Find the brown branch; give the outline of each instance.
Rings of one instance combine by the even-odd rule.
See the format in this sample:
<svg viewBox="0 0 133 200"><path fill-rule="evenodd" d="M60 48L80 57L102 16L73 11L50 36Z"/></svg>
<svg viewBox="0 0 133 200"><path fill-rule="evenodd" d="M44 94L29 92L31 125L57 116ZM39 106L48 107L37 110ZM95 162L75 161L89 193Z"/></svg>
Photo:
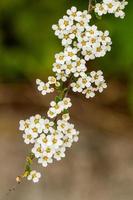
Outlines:
<svg viewBox="0 0 133 200"><path fill-rule="evenodd" d="M89 14L91 12L92 4L92 0L89 0L88 9Z"/></svg>

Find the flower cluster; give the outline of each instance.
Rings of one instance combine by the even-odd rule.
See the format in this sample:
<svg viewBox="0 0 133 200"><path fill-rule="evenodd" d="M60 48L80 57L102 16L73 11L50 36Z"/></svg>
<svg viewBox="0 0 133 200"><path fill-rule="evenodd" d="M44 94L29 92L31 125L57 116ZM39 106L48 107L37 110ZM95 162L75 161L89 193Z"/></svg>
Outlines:
<svg viewBox="0 0 133 200"><path fill-rule="evenodd" d="M71 99L66 97L64 98L63 99L63 100L58 102L57 104L55 101L52 101L50 104L50 106L51 106L48 111L48 113L47 113L49 118L53 118L60 114L61 113L65 110L66 110L72 106Z"/></svg>
<svg viewBox="0 0 133 200"><path fill-rule="evenodd" d="M104 73L100 70L96 72L94 71L93 71L88 75L84 73L83 72L79 78L78 78L76 82L71 83L71 85L73 92L78 92L86 95L86 98L90 98L91 96L91 98L95 96L95 92L99 91L100 93L103 92L104 89L108 87L107 86L104 79L103 74Z"/></svg>
<svg viewBox="0 0 133 200"><path fill-rule="evenodd" d="M39 79L36 80L37 87L40 92L43 94L41 95L46 95L46 94L54 92L54 88L50 86L53 85L57 85L58 83L55 77L54 76L50 76L48 77L48 81L49 82L45 83Z"/></svg>
<svg viewBox="0 0 133 200"><path fill-rule="evenodd" d="M28 159L24 175L29 180L31 180L35 183L39 181L41 174L31 169L31 164L33 159L36 158L43 167L46 167L55 160L60 160L65 157L66 149L71 147L73 142L77 142L79 133L75 128L73 124L69 122L70 118L68 110L72 105L71 100L67 95L70 89L74 92L83 93L87 99L94 97L97 91L101 93L107 86L103 74L101 70L88 72L86 61L92 60L98 57L103 57L107 52L111 50L111 39L109 36L109 31L99 31L96 25L90 25L91 16L88 11L78 11L76 7L72 7L71 9L67 10L67 14L63 18L59 20L57 25L53 25L52 28L55 32L55 34L61 41L64 48L62 52L55 54L55 60L53 67L54 76L49 76L47 82L45 83L39 79L36 80L37 87L43 96L44 95L56 91L57 94L54 101L51 101L50 106L47 112L47 116L45 117L38 115L33 116L26 120L21 120L19 129L23 132L24 143L32 145L31 154ZM114 13L116 17L120 16L122 19L124 16L123 10L128 2L124 0L121 3L117 0L103 0L102 4L98 3L95 7L95 12L101 15L108 13Z"/></svg>
<svg viewBox="0 0 133 200"><path fill-rule="evenodd" d="M30 117L30 119L20 121L20 130L25 132L23 134L24 141L26 144L30 144L30 143L34 145L31 151L38 160L38 163L42 164L43 167L47 167L47 165L53 162L53 159L57 160L61 160L61 158L65 157L65 152L67 147L71 147L72 143L78 141L78 137L79 133L74 127L74 125L67 121L70 119L70 118L68 113L62 115L62 119L57 120L56 124L52 121L46 118L43 118L39 115L37 115ZM31 171L27 177L28 180L33 180L33 182L38 182L39 178L41 177L40 173L36 173L36 171ZM70 105L70 103L67 98L65 100L64 98L64 104L66 107L64 108L68 108ZM68 105L65 102L69 102Z"/></svg>
<svg viewBox="0 0 133 200"><path fill-rule="evenodd" d="M55 65L54 63L54 67L58 65L59 69L64 70L64 65L69 65L74 62L77 58L77 54L79 54L79 52L84 59L84 60L88 61L96 58L97 57L103 57L106 53L106 52L111 50L111 45L112 43L108 33L107 32L103 32L98 30L97 26L88 24L90 23L91 15L86 11L80 12L82 11L77 11L77 7L72 7L63 18L59 20L58 25L53 25L52 27L55 32L55 35L59 37L58 38L62 40L62 45L65 47L64 52L55 55L56 61ZM60 70L58 70L55 72L60 73Z"/></svg>
<svg viewBox="0 0 133 200"><path fill-rule="evenodd" d="M123 19L125 16L125 12L123 11L125 8L125 7L128 3L127 1L123 0L122 1L116 0L103 0L103 2L101 3L97 3L95 6L95 12L100 16L101 16L108 13L110 14L114 14L116 16L114 17L119 17Z"/></svg>

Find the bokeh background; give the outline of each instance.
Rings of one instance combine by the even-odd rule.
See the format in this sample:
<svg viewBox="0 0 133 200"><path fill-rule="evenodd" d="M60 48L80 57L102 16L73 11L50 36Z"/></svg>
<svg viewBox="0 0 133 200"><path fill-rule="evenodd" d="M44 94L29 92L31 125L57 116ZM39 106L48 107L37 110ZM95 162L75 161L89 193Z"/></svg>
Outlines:
<svg viewBox="0 0 133 200"><path fill-rule="evenodd" d="M75 95L71 94L73 105L71 112L72 120L80 131L80 141L69 150L66 158L60 162L56 162L45 170L36 164L34 167L41 171L43 176L39 184L35 185L29 182L19 185L16 190L9 195L3 197L10 187L15 184L15 177L21 173L24 167L25 154L30 150L23 142L18 130L18 123L20 119L24 119L37 113L44 114L48 108L49 102L54 96L50 95L43 97L37 92L35 85L35 79L40 78L44 81L51 72L52 64L54 61L54 54L62 50L60 42L55 36L51 28L52 24L57 23L57 20L64 15L66 9L73 5L82 10L87 8L88 0L50 0L1 0L0 3L0 198L14 200L32 200L36 199L40 200L44 199L51 200L98 200L133 200L133 125L132 121L133 107L133 38L133 29L132 25L133 15L133 1L129 0L129 4L126 9L126 16L124 20L114 18L113 16L105 16L99 21L94 19L94 23L98 25L102 30L109 29L113 43L111 52L104 57L88 63L88 67L96 69L103 69L108 85L108 89L103 93L88 101L80 95Z"/></svg>

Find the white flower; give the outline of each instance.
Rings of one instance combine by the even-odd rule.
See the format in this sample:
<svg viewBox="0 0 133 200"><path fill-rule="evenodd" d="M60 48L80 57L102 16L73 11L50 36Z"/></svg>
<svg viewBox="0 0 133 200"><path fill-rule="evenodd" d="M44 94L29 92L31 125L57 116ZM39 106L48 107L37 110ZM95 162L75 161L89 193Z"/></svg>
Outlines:
<svg viewBox="0 0 133 200"><path fill-rule="evenodd" d="M44 119L41 121L41 125L43 129L43 132L47 134L47 133L52 132L53 128L52 127L54 126L54 122L53 122L48 119Z"/></svg>
<svg viewBox="0 0 133 200"><path fill-rule="evenodd" d="M125 16L125 14L123 10L125 9L125 7L128 3L127 1L123 0L124 1L114 0L103 0L103 2L101 3L97 3L95 6L95 12L100 16L101 16L108 13L113 14L116 16L114 17L119 17L123 19Z"/></svg>
<svg viewBox="0 0 133 200"><path fill-rule="evenodd" d="M73 139L73 136L76 135L76 129L74 129L74 125L72 124L68 124L67 128L68 129L64 131L64 135L67 135L68 138Z"/></svg>
<svg viewBox="0 0 133 200"><path fill-rule="evenodd" d="M51 138L55 137L54 136L59 138L57 139L62 139L63 137L63 132L62 132L58 130L54 130L51 136ZM52 139L50 140L52 141Z"/></svg>
<svg viewBox="0 0 133 200"><path fill-rule="evenodd" d="M67 10L67 14L69 15L72 20L79 21L80 19L80 15L81 17L82 13L81 11L77 11L77 8L76 7L72 7L72 8Z"/></svg>
<svg viewBox="0 0 133 200"><path fill-rule="evenodd" d="M65 97L62 102L63 110L66 109L70 108L72 106L71 99L67 97Z"/></svg>
<svg viewBox="0 0 133 200"><path fill-rule="evenodd" d="M38 130L35 126L34 128L29 128L25 130L25 135L27 135L23 137L26 138L24 137L28 138L26 137L31 138L32 135L32 138L36 139L38 136ZM31 136L30 137L30 135L31 135Z"/></svg>
<svg viewBox="0 0 133 200"><path fill-rule="evenodd" d="M56 78L53 76L49 76L48 79L48 83L51 84L56 84Z"/></svg>
<svg viewBox="0 0 133 200"><path fill-rule="evenodd" d="M51 108L50 108L47 113L47 114L49 118L53 118L56 117L57 113L56 115L55 109Z"/></svg>
<svg viewBox="0 0 133 200"><path fill-rule="evenodd" d="M31 122L29 128L25 130L25 133L29 133L33 135L34 138L37 138L40 133L42 133L42 128L40 123L38 123L36 124Z"/></svg>
<svg viewBox="0 0 133 200"><path fill-rule="evenodd" d="M63 71L60 73L56 73L56 76L57 80L60 80L64 82L68 80L67 79L68 75Z"/></svg>
<svg viewBox="0 0 133 200"><path fill-rule="evenodd" d="M57 116L59 114L64 110L70 108L72 105L70 98L65 98L61 101L60 101L57 103L54 101L53 100L50 104L51 107L49 109L47 115L48 113L48 117L53 118Z"/></svg>
<svg viewBox="0 0 133 200"><path fill-rule="evenodd" d="M77 47L81 50L81 54L83 55L85 60L87 60L87 61L91 59L91 60L95 58L96 57L101 57L105 55L107 51L110 51L111 47L110 47L112 43L111 44L111 39L109 38L109 34L105 34L101 31L98 31L96 26L95 25L91 26L88 25L86 28L86 31L82 32L84 33L79 34L77 38L78 42L77 43ZM103 33L104 34L104 38L103 35Z"/></svg>
<svg viewBox="0 0 133 200"><path fill-rule="evenodd" d="M64 71L64 65L56 63L54 63L53 66L52 71L53 69L53 72L61 73L62 71L63 69Z"/></svg>
<svg viewBox="0 0 133 200"><path fill-rule="evenodd" d="M71 84L72 90L73 92L77 92L81 93L83 89L81 85L77 82L76 83L74 82L72 83Z"/></svg>
<svg viewBox="0 0 133 200"><path fill-rule="evenodd" d="M64 120L58 120L57 123L57 131L62 132L66 131L67 129L67 125L68 125L66 121Z"/></svg>
<svg viewBox="0 0 133 200"><path fill-rule="evenodd" d="M69 138L67 135L63 137L63 146L65 147L69 147L69 149L72 145L73 141L73 139Z"/></svg>
<svg viewBox="0 0 133 200"><path fill-rule="evenodd" d="M70 30L72 25L73 25L73 20L71 19L67 16L63 16L63 19L60 19L59 22L59 28L63 30L65 29L66 30Z"/></svg>
<svg viewBox="0 0 133 200"><path fill-rule="evenodd" d="M38 139L37 138L38 145L39 143L42 147L43 148L49 146L53 145L52 144L52 141L50 136L49 135L45 135L44 133L43 134L42 133ZM33 151L33 153L34 153L34 152Z"/></svg>
<svg viewBox="0 0 133 200"><path fill-rule="evenodd" d="M84 31L84 30L88 25L89 21L90 23L91 15L87 13L89 12L86 10L84 11L83 11L81 16L79 17L78 22L76 25L79 30Z"/></svg>
<svg viewBox="0 0 133 200"><path fill-rule="evenodd" d="M78 142L79 138L79 131L76 131L76 133L73 137L73 142Z"/></svg>
<svg viewBox="0 0 133 200"><path fill-rule="evenodd" d="M64 51L65 59L66 62L73 60L76 60L77 58L77 52L78 52L77 48L73 48L69 46L70 47L66 47Z"/></svg>
<svg viewBox="0 0 133 200"><path fill-rule="evenodd" d="M67 121L70 119L69 113L64 114L62 116L62 120Z"/></svg>
<svg viewBox="0 0 133 200"><path fill-rule="evenodd" d="M96 71L92 71L90 74L91 78L91 82L97 84L95 85L100 84L98 83L104 80L103 73L100 69L99 71L95 72Z"/></svg>
<svg viewBox="0 0 133 200"><path fill-rule="evenodd" d="M94 51L93 47L90 47L90 46L86 48L87 49L82 51L82 55L83 55L85 60L87 61L95 59Z"/></svg>
<svg viewBox="0 0 133 200"><path fill-rule="evenodd" d="M107 14L107 5L103 3L99 4L101 3L97 3L95 7L95 12L100 16L104 15L102 14Z"/></svg>
<svg viewBox="0 0 133 200"><path fill-rule="evenodd" d="M103 92L104 89L107 88L107 85L104 80L96 84L97 86L96 90L100 92L100 93Z"/></svg>
<svg viewBox="0 0 133 200"><path fill-rule="evenodd" d="M120 17L122 20L125 16L125 14L123 10L121 10L118 8L115 13L115 17Z"/></svg>
<svg viewBox="0 0 133 200"><path fill-rule="evenodd" d="M27 120L23 121L25 120L20 120L19 125L19 130L24 131L29 128L30 122L28 119Z"/></svg>
<svg viewBox="0 0 133 200"><path fill-rule="evenodd" d="M53 161L54 160L50 157L46 156L45 152L43 155L42 153L42 156L38 159L38 163L42 164L43 167L47 167L49 163L52 163Z"/></svg>
<svg viewBox="0 0 133 200"><path fill-rule="evenodd" d="M76 77L80 76L81 72L85 72L87 70L86 63L84 59L77 58L76 62L75 63L76 67L76 71L74 73L75 78Z"/></svg>
<svg viewBox="0 0 133 200"><path fill-rule="evenodd" d="M109 31L105 30L107 31L101 32L103 31L99 31L99 37L100 35L99 40L102 44L103 45L105 46L110 45L112 44L111 39L109 36Z"/></svg>
<svg viewBox="0 0 133 200"><path fill-rule="evenodd" d="M45 83L42 81L38 79L37 78L36 84L39 86L37 87L38 89L42 94L43 95L47 95L45 94L50 93L54 92L54 88L50 88L50 84L49 83Z"/></svg>
<svg viewBox="0 0 133 200"><path fill-rule="evenodd" d="M107 8L106 8L108 13L114 13L117 9L119 5L119 1L113 0L103 0L103 3L106 4Z"/></svg>
<svg viewBox="0 0 133 200"><path fill-rule="evenodd" d="M93 98L95 95L95 89L94 88L90 86L91 87L89 87L85 89L84 89L82 93L85 94L87 99L89 98Z"/></svg>
<svg viewBox="0 0 133 200"><path fill-rule="evenodd" d="M27 144L31 144L29 143L33 144L35 142L35 138L34 138L33 134L29 133L25 133L24 135L23 133L24 142Z"/></svg>
<svg viewBox="0 0 133 200"><path fill-rule="evenodd" d="M72 73L75 73L76 71L76 62L74 62L68 61L67 64L64 65L64 69L67 76L68 75Z"/></svg>
<svg viewBox="0 0 133 200"><path fill-rule="evenodd" d="M41 145L39 143L35 143L35 144L31 151L32 151L32 154L33 152L36 158L42 157L41 156L43 152L43 149Z"/></svg>
<svg viewBox="0 0 133 200"><path fill-rule="evenodd" d="M54 149L60 148L58 147L61 146L63 142L62 141L62 137L61 139L60 134L58 135L59 134L55 135L52 135L51 138L53 150ZM61 136L62 136L62 135L61 134Z"/></svg>
<svg viewBox="0 0 133 200"><path fill-rule="evenodd" d="M90 26L90 25L86 27L86 36L89 37L97 37L99 35L99 31L97 30L97 26L95 25Z"/></svg>
<svg viewBox="0 0 133 200"><path fill-rule="evenodd" d="M61 147L55 151L54 158L59 161L60 160L62 160L60 159L65 157L65 149L66 151L65 147Z"/></svg>
<svg viewBox="0 0 133 200"><path fill-rule="evenodd" d="M91 77L86 75L85 73L81 74L81 77L78 78L77 83L81 86L79 87L85 88L86 87L90 87L91 83Z"/></svg>
<svg viewBox="0 0 133 200"><path fill-rule="evenodd" d="M41 174L40 173L35 171L36 170L32 170L28 176L27 177L28 180L32 180L34 183L37 183L41 177Z"/></svg>
<svg viewBox="0 0 133 200"><path fill-rule="evenodd" d="M62 112L63 108L61 102L63 101L61 101L57 103L55 101L51 101L50 106L51 106L51 110L53 110L56 114L60 114Z"/></svg>
<svg viewBox="0 0 133 200"><path fill-rule="evenodd" d="M59 52L61 53L55 54L56 63L59 64L63 65L65 62L65 57L64 52Z"/></svg>
<svg viewBox="0 0 133 200"><path fill-rule="evenodd" d="M49 146L45 146L43 149L43 156L47 156L48 158L52 158L52 157L54 153L55 152L54 147L53 145Z"/></svg>
<svg viewBox="0 0 133 200"><path fill-rule="evenodd" d="M65 35L64 33L61 39L62 39L62 45L64 46L68 46L72 44L72 40L74 37L75 36L71 37L71 35L66 33Z"/></svg>

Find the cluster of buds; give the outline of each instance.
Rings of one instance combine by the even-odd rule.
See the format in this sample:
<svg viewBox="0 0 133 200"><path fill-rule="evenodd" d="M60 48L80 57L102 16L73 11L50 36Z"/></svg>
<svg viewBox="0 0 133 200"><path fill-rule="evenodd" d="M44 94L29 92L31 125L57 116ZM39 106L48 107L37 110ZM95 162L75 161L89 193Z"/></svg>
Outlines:
<svg viewBox="0 0 133 200"><path fill-rule="evenodd" d="M53 25L52 28L55 32L55 34L61 41L64 48L62 52L55 54L55 62L53 65L53 69L54 75L48 77L48 81L45 83L39 79L36 80L37 87L39 91L43 95L56 91L57 95L54 101L51 101L49 109L46 116L35 115L26 120L21 120L19 129L23 132L24 143L32 145L30 157L29 155L24 175L29 180L31 180L35 183L39 181L41 174L31 169L31 165L34 158L36 158L43 167L46 167L55 160L60 160L65 157L66 149L71 147L73 143L78 141L79 131L76 130L73 124L69 122L70 118L69 111L68 109L72 106L71 99L67 96L70 89L74 92L78 92L84 94L87 98L94 97L97 92L102 92L107 87L102 70L89 72L87 68L87 61L92 60L98 57L103 57L107 52L111 50L111 39L109 36L109 31L99 31L96 25L90 25L91 16L87 10L82 12L78 11L76 7L73 7L69 9L64 17L60 19L57 25ZM103 0L103 4L96 4L94 9L99 15L106 14L107 12L114 13L118 12L118 6L115 7L117 0ZM125 0L119 5L119 9L123 10L126 4ZM102 11L102 6L106 8L106 12Z"/></svg>

